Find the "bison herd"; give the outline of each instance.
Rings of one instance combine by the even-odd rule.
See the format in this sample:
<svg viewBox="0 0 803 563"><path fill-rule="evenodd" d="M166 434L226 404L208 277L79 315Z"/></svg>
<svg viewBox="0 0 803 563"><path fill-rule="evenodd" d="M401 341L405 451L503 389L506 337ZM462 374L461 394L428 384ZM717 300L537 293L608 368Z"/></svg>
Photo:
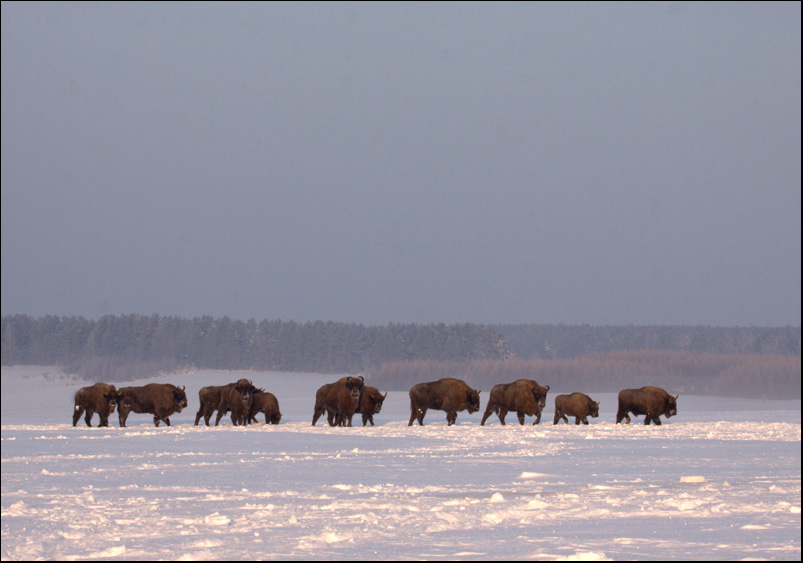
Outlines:
<svg viewBox="0 0 803 563"><path fill-rule="evenodd" d="M182 411L188 404L185 388L169 384L153 383L144 386L116 388L105 382L78 389L75 395L73 427L85 412L85 421L88 427L95 412L99 414L101 426L109 426L108 418L117 407L120 427L125 427L130 412L152 415L157 428L163 420L168 427L173 413ZM229 412L233 425L245 425L258 422L257 415L262 413L266 424L279 424L282 416L276 396L253 385L252 381L244 378L226 385L202 387L199 392L199 407L193 424L198 425L202 416L207 427L216 410L215 426ZM330 426L351 426L354 415L361 414L363 425L374 425L373 416L380 412L388 392L382 393L375 387L365 385L363 377L347 376L319 388L316 394L312 423L313 427L325 411ZM456 422L458 412L466 411L470 414L480 410L480 392L471 388L465 381L454 378L444 378L437 381L416 384L409 391L411 415L407 426L412 426L416 420L421 426L428 409L445 411L448 426ZM484 425L489 416L496 414L503 426L508 412L515 412L520 424L524 425L526 416L535 416L534 424L539 424L549 388L529 379L520 379L513 382L493 386L480 424ZM677 414L677 398L659 387L648 386L638 389L625 389L619 392L616 422L631 422L629 414L645 416L645 425L661 425L660 414L667 418ZM575 424L589 424L588 417L599 417L599 404L582 392L555 396L555 411L553 424L575 417Z"/></svg>

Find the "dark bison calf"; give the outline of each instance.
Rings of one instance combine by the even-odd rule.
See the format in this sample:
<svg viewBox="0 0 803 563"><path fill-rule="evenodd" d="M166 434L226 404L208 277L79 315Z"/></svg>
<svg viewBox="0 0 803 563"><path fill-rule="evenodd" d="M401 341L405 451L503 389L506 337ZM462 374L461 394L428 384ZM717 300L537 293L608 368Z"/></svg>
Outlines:
<svg viewBox="0 0 803 563"><path fill-rule="evenodd" d="M659 418L661 414L668 418L677 414L677 396L670 396L664 389L650 386L646 386L639 389L626 389L619 392L618 399L618 407L616 423L620 423L624 418L629 425L630 421L629 413L632 412L635 416L645 414L645 425L649 425L651 421L658 425L662 424Z"/></svg>
<svg viewBox="0 0 803 563"><path fill-rule="evenodd" d="M271 393L267 392L263 389L256 389L252 396L252 401L249 413L249 422L257 423L256 415L262 412L265 416L265 424L279 424L282 415L279 409L279 404L277 398Z"/></svg>
<svg viewBox="0 0 803 563"><path fill-rule="evenodd" d="M594 401L588 396L582 393L576 392L575 393L564 395L558 395L555 399L555 412L553 424L558 424L562 418L568 425L568 420L567 416L575 416L575 424L589 424L587 418L589 415L595 418L599 416L599 403Z"/></svg>
<svg viewBox="0 0 803 563"><path fill-rule="evenodd" d="M108 426L108 419L110 414L114 412L118 393L114 385L103 383L97 383L91 386L79 389L75 394L75 400L73 416L73 426L76 426L77 422L85 410L86 412L85 421L87 426L91 427L91 420L95 412L99 413L100 421L99 426Z"/></svg>
<svg viewBox="0 0 803 563"><path fill-rule="evenodd" d="M364 384L363 377L344 377L336 382L324 385L317 389L312 423L313 427L322 414L326 411L330 426L352 426L352 419L359 406L360 394Z"/></svg>
<svg viewBox="0 0 803 563"><path fill-rule="evenodd" d="M170 427L169 416L176 412L180 412L188 405L184 387L177 387L171 384L152 383L141 387L125 387L120 389L118 393L118 414L121 427L125 427L127 418L130 412L141 413L154 414L154 423L157 428L162 420Z"/></svg>
<svg viewBox="0 0 803 563"><path fill-rule="evenodd" d="M520 424L524 425L525 415L536 416L535 424L540 423L541 414L546 402L546 396L550 386L540 386L535 380L527 379L520 379L511 383L505 384L497 384L492 388L487 406L481 422L482 426L492 413L496 412L502 425L505 425L506 414L510 411L516 412Z"/></svg>
<svg viewBox="0 0 803 563"><path fill-rule="evenodd" d="M366 426L368 422L374 427L373 415L380 412L384 401L387 396L387 391L383 396L376 387L369 386L365 386L362 391L357 412L362 413L363 426Z"/></svg>
<svg viewBox="0 0 803 563"><path fill-rule="evenodd" d="M456 422L457 412L467 410L470 414L478 411L480 407L479 391L470 388L464 381L453 378L444 378L438 381L415 384L409 391L411 402L411 415L408 426L412 426L414 421L418 419L419 425L423 426L423 419L428 409L442 410L447 412L447 424L450 426Z"/></svg>

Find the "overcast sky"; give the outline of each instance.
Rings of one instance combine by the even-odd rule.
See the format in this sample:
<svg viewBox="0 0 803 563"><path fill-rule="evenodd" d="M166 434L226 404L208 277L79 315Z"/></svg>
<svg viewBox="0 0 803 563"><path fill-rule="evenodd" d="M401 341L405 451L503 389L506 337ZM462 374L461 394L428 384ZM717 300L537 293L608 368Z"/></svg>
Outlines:
<svg viewBox="0 0 803 563"><path fill-rule="evenodd" d="M91 4L2 2L2 314L56 315L151 314L311 321L451 323L679 324L776 326L801 325L801 3L417 3L343 4L131 3Z"/></svg>

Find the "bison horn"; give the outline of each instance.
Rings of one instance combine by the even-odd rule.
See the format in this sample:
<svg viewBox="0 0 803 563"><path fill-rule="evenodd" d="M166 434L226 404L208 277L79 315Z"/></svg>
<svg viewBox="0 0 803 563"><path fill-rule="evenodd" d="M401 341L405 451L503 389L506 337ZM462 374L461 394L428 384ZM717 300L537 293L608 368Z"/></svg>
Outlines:
<svg viewBox="0 0 803 563"><path fill-rule="evenodd" d="M386 392L383 397L384 398L386 398L388 394L388 392Z"/></svg>

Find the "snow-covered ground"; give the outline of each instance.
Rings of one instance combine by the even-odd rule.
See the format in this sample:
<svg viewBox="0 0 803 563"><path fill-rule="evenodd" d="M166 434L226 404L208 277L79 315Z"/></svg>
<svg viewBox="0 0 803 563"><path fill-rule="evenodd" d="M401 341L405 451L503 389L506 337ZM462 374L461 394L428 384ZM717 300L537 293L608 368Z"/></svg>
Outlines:
<svg viewBox="0 0 803 563"><path fill-rule="evenodd" d="M616 395L592 394L601 404L601 415L588 426L552 425L554 394L573 391L552 389L541 425L517 425L514 413L502 427L494 415L483 428L479 424L489 390L481 392L482 410L476 414L459 413L456 426L447 427L443 411L429 411L423 427L408 427L409 399L405 392L390 392L374 428L310 426L316 388L340 376L209 371L150 380L186 385L190 407L170 418L174 426L154 428L151 416L132 413L126 429L119 429L116 411L110 428L71 427L73 393L88 382L77 382L49 367L2 367L2 559L177 559L181 560L338 559L643 559L668 560L801 559L801 400L767 401L679 396L678 415L659 426L615 425ZM200 386L232 382L243 375L277 395L283 415L282 424L232 427L227 417L221 427L193 427Z"/></svg>

